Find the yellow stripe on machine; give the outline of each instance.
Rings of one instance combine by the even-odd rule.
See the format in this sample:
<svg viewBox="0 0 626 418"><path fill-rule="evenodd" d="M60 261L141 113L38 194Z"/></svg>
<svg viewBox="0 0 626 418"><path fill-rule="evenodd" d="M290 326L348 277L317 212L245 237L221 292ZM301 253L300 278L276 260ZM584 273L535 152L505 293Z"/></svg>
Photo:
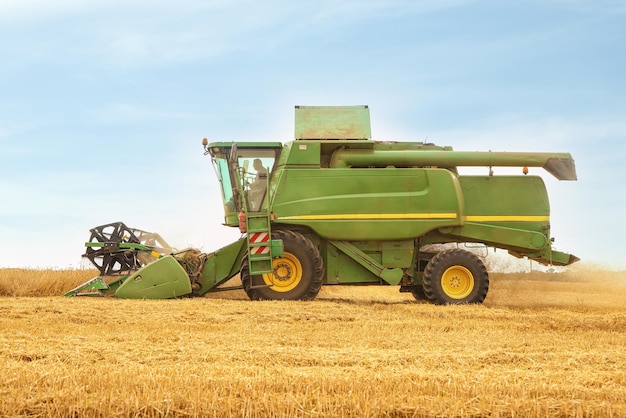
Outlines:
<svg viewBox="0 0 626 418"><path fill-rule="evenodd" d="M316 215L301 215L278 217L277 220L361 220L365 219L378 220L391 220L414 219L457 219L457 213L418 213L408 214L404 213L398 214L369 214L338 214Z"/></svg>
<svg viewBox="0 0 626 418"><path fill-rule="evenodd" d="M457 219L457 213L414 213L408 214L404 213L394 214L376 214L370 213L368 214L331 214L309 215L296 215L292 216L278 217L277 220L305 220L309 221L336 220L362 220L366 219L375 220L393 220L424 219ZM464 217L465 221L472 222L544 222L549 221L550 217L542 215L505 215L501 216L495 215L471 215Z"/></svg>
<svg viewBox="0 0 626 418"><path fill-rule="evenodd" d="M540 222L549 221L550 217L548 216L519 215L507 215L503 216L483 215L471 215L465 217L465 220L471 222Z"/></svg>

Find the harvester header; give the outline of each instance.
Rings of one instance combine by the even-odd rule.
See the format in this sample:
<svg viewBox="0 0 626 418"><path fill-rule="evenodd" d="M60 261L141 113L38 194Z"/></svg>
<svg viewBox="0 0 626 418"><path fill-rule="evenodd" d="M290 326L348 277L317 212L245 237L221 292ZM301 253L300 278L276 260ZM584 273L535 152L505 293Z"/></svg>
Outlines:
<svg viewBox="0 0 626 418"><path fill-rule="evenodd" d="M288 142L203 142L205 153L211 158L220 186L226 227L240 228L242 239L207 255L194 250L174 251L160 237L116 223L95 228L85 254L100 270L100 276L67 294L95 293L137 298L162 298L192 296L233 288L225 284L239 274L241 285L251 299L314 299L322 285L343 284L394 285L418 298L439 304L482 303L488 291L489 275L480 257L466 249L467 244L492 247L545 264L565 266L579 260L575 256L555 250L550 232L550 204L542 177L528 174L528 167L541 167L560 180L577 180L573 158L567 153L453 151L452 147L420 142L373 141L368 106L295 106L295 140ZM487 175L460 175L457 168L465 166L490 167ZM523 167L519 175L493 175L493 167Z"/></svg>

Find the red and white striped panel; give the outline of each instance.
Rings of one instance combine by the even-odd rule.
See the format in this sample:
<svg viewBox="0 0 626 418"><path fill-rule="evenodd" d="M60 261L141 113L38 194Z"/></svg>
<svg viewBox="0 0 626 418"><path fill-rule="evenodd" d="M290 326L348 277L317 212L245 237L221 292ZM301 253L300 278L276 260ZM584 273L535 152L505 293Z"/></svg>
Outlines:
<svg viewBox="0 0 626 418"><path fill-rule="evenodd" d="M260 232L258 233L253 233L250 237L250 243L264 243L269 241L269 234L266 232ZM250 247L250 252L253 254L269 254L270 250L269 246Z"/></svg>

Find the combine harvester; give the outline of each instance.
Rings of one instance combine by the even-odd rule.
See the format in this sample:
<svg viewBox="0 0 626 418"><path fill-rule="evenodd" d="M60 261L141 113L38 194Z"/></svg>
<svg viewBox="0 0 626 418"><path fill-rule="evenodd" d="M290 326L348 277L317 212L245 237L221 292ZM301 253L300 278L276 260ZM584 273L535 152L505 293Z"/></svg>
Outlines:
<svg viewBox="0 0 626 418"><path fill-rule="evenodd" d="M70 291L65 296L90 294L157 299L199 295L232 288L222 286L239 273L242 285L250 299L314 300L322 285L391 285L436 304L482 303L488 293L489 275L481 259L462 245L450 247L433 244L478 244L505 250L517 257L526 257L544 264L564 266L579 260L575 256L554 250L550 233L550 205L542 177L527 175L528 167L542 167L560 180L576 180L575 164L569 153L465 152L421 142L382 142L372 141L368 106L295 106L295 140L284 144L277 142L203 142L206 155L210 155L221 186L226 226L240 228L242 238L208 255L192 249L176 252L157 234L130 228L119 222L92 228L85 255L99 270L101 275ZM459 175L457 167L488 166L487 175ZM520 175L493 175L492 167L524 167Z"/></svg>

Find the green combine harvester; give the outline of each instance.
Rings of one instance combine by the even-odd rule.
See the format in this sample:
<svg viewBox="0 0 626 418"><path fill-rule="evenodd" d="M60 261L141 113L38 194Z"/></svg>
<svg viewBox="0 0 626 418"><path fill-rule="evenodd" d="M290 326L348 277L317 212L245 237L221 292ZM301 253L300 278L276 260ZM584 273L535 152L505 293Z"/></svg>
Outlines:
<svg viewBox="0 0 626 418"><path fill-rule="evenodd" d="M251 300L314 300L322 285L391 285L436 304L482 303L488 293L489 275L481 259L465 247L477 244L502 249L517 257L525 257L543 264L566 266L578 260L575 256L554 250L550 233L550 204L542 177L527 175L528 167L542 167L560 180L576 180L575 164L569 153L463 152L423 142L382 142L372 141L368 106L295 106L295 140L284 144L277 142L203 142L205 154L210 156L220 182L224 208L224 225L240 229L242 238L208 255L193 249L175 251L157 234L130 228L119 222L94 227L84 255L99 269L100 275L65 295L114 295L121 298L160 299L203 295L209 292L233 289L224 284L239 274L243 288ZM459 175L457 167L481 166L490 168L487 175ZM524 167L520 175L493 175L492 167Z"/></svg>

